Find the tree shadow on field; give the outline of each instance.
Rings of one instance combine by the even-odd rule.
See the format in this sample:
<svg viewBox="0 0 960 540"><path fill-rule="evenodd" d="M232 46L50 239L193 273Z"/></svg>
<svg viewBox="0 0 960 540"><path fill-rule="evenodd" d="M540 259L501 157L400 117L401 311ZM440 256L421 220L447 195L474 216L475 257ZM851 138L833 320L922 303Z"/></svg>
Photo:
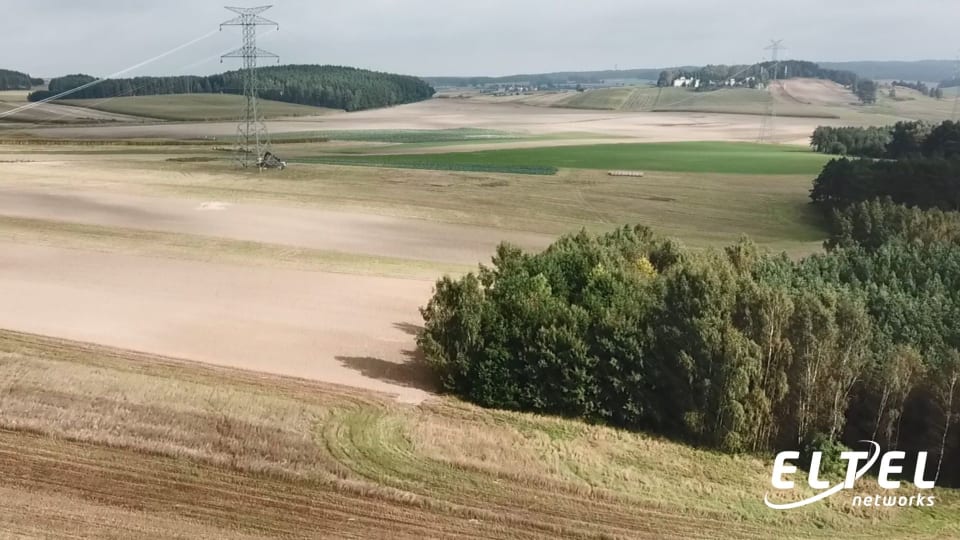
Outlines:
<svg viewBox="0 0 960 540"><path fill-rule="evenodd" d="M426 365L423 353L418 347L412 350L403 350L402 353L407 359L402 363L393 362L373 357L360 357L338 356L335 358L348 368L359 371L363 376L407 387L416 388L434 393L440 389L440 385L433 371ZM409 323L394 323L394 328L398 329L409 335L416 336L422 327Z"/></svg>

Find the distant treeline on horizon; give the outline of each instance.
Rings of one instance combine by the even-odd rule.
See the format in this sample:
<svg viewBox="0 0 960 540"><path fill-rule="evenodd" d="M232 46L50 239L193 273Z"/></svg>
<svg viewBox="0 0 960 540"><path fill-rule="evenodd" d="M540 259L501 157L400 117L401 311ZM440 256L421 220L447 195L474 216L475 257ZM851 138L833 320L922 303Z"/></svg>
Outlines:
<svg viewBox="0 0 960 540"><path fill-rule="evenodd" d="M540 87L573 83L592 84L620 80L642 80L657 81L663 71L694 72L711 66L700 66L688 65L671 67L590 71L573 71L533 74L520 74L496 77L476 76L451 76L423 77L431 84L437 87L465 87L489 85L524 83ZM853 73L859 78L879 80L905 80L932 83L943 81L945 87L958 85L948 83L955 77L957 62L945 60L921 60L919 61L867 61L845 62L816 62L820 69L833 71Z"/></svg>
<svg viewBox="0 0 960 540"><path fill-rule="evenodd" d="M434 93L434 89L422 79L412 76L384 73L343 66L284 65L257 68L261 98L291 103L354 111L409 103L429 99ZM96 99L129 96L194 93L217 93L242 94L242 71L231 71L225 73L207 76L140 77L120 79L108 79L64 97L64 99ZM89 75L75 74L51 79L47 90L34 91L27 98L31 101L39 101L79 87L97 79Z"/></svg>
<svg viewBox="0 0 960 540"><path fill-rule="evenodd" d="M44 81L38 78L34 78L27 74L17 71L0 69L0 90L28 90L34 87L43 85Z"/></svg>

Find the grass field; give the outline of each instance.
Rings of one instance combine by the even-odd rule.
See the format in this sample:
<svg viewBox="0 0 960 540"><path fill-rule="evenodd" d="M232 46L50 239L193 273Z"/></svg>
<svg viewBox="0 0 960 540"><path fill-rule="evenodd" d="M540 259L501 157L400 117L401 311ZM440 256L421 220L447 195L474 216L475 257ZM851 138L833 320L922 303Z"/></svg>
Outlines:
<svg viewBox="0 0 960 540"><path fill-rule="evenodd" d="M201 365L108 348L0 331L0 523L0 529L15 536L246 538L280 537L371 538L558 538L800 538L957 537L958 495L941 489L934 509L850 509L850 491L796 512L770 512L761 502L769 484L769 457L728 456L646 436L559 419L480 409L449 398L435 398L418 406L402 406L376 394L341 387ZM381 377L409 380L406 371L380 372ZM373 369L360 359L343 359L362 369ZM876 487L872 480L858 486L870 495Z"/></svg>
<svg viewBox="0 0 960 540"><path fill-rule="evenodd" d="M170 95L134 96L100 99L70 99L57 101L60 103L108 112L142 117L176 121L217 120L234 120L239 117L243 102L243 96L223 94L172 94ZM306 116L326 114L332 110L323 108L259 99L258 104L265 117Z"/></svg>
<svg viewBox="0 0 960 540"><path fill-rule="evenodd" d="M495 168L502 172L523 172L527 169L558 168L595 169L606 170L625 169L647 171L700 172L731 174L817 174L829 157L800 147L741 143L705 142L678 143L652 143L595 145L497 150L440 154L381 155L341 157L325 156L295 158L296 162L454 170L474 170L485 167Z"/></svg>

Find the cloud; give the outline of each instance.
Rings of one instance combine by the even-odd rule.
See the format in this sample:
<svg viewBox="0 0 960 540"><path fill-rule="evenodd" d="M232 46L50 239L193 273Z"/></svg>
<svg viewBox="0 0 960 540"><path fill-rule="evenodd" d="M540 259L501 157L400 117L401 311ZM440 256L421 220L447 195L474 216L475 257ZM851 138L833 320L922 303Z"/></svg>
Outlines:
<svg viewBox="0 0 960 540"><path fill-rule="evenodd" d="M953 58L956 48L932 37L949 34L960 8L956 0L926 0L922 9L898 0L873 0L869 3L829 0L782 3L765 0L486 0L478 3L443 0L352 0L348 2L318 2L306 0L279 0L265 15L281 24L280 32L265 36L262 47L280 54L284 63L333 63L421 75L490 74L568 70L752 62L764 57L763 45L771 38L785 38L790 58L820 60ZM4 47L0 67L23 70L42 77L82 71L98 75L117 71L206 33L231 16L220 2L177 0L162 2L135 0L117 1L6 0L0 30ZM227 29L202 43L140 70L137 74L211 73L224 69L215 56L240 42L237 29Z"/></svg>

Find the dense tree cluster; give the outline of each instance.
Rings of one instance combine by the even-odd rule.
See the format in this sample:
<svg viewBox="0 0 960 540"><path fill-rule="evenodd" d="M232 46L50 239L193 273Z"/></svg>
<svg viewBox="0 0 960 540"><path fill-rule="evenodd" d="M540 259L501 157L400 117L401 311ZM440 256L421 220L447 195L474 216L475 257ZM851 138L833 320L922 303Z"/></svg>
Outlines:
<svg viewBox="0 0 960 540"><path fill-rule="evenodd" d="M838 238L827 253L798 261L762 253L746 239L722 251L687 251L639 226L596 237L585 233L563 237L541 254L528 254L507 245L500 246L491 266L459 279L443 278L423 313L426 325L418 340L427 359L450 391L484 406L557 414L639 430L649 430L730 451L762 451L798 447L817 440L854 442L869 437L891 447L928 450L935 457L959 450L955 413L960 396L960 250L955 243L909 240L892 233L879 245L857 243L859 233ZM960 470L947 459L940 484L960 482ZM850 230L858 230L862 212L852 212Z"/></svg>
<svg viewBox="0 0 960 540"><path fill-rule="evenodd" d="M894 161L881 161L840 158L829 161L814 182L811 197L814 202L828 208L836 208L877 198L889 198L898 203L927 209L960 210L960 160L938 158L910 159Z"/></svg>
<svg viewBox="0 0 960 540"><path fill-rule="evenodd" d="M845 86L852 87L860 80L854 72L826 69L813 62L794 60L788 60L777 63L769 61L751 65L710 65L700 68L684 68L665 70L661 72L658 81L659 86L671 86L674 80L680 77L692 78L701 80L704 86L721 85L726 81L733 79L739 81L761 82L773 79L796 78L815 78L831 80Z"/></svg>
<svg viewBox="0 0 960 540"><path fill-rule="evenodd" d="M833 208L830 213L830 228L831 236L825 245L829 249L838 247L845 248L860 246L870 249L877 249L885 244L901 241L912 244L952 243L960 247L960 212L945 212L938 209L925 210L894 203L890 198L858 202L842 208Z"/></svg>
<svg viewBox="0 0 960 540"><path fill-rule="evenodd" d="M286 65L258 68L262 97L279 101L353 111L409 103L430 98L435 91L428 84L416 77L390 74L347 67L306 65ZM242 93L242 71L232 71L210 76L144 77L106 80L69 95L73 99L186 93ZM95 79L87 75L71 75L50 80L49 91L32 92L29 99L35 101L78 87Z"/></svg>
<svg viewBox="0 0 960 540"><path fill-rule="evenodd" d="M31 78L28 74L16 71L0 69L0 90L27 90L35 86L43 85L43 79Z"/></svg>
<svg viewBox="0 0 960 540"><path fill-rule="evenodd" d="M889 198L895 202L924 209L937 208L947 211L960 210L960 122L946 121L935 127L919 122L899 122L890 131L890 139L883 154L888 160L854 159L843 158L831 160L816 179L811 194L812 201L826 208L841 208L854 203L880 198ZM844 129L820 128L814 135L813 146L822 151L831 151L832 137L839 133L852 133ZM866 141L876 128L854 128L852 132ZM876 157L876 147L856 147L859 156Z"/></svg>
<svg viewBox="0 0 960 540"><path fill-rule="evenodd" d="M887 147L891 141L892 137L891 129L887 127L842 127L820 126L814 132L811 138L811 145L815 151L823 153L878 158L887 156Z"/></svg>
<svg viewBox="0 0 960 540"><path fill-rule="evenodd" d="M937 87L931 87L920 81L913 82L901 81L892 82L892 86L894 90L897 87L903 87L915 90L929 97L940 99L943 97L943 92L941 88Z"/></svg>
<svg viewBox="0 0 960 540"><path fill-rule="evenodd" d="M949 121L934 125L921 121L901 121L891 127L840 127L820 126L814 132L811 138L811 146L816 152L872 158L902 159L909 158L949 158L960 157L960 123Z"/></svg>
<svg viewBox="0 0 960 540"><path fill-rule="evenodd" d="M863 104L872 104L876 103L878 95L878 86L875 81L868 79L859 79L854 83L853 88L854 93Z"/></svg>

